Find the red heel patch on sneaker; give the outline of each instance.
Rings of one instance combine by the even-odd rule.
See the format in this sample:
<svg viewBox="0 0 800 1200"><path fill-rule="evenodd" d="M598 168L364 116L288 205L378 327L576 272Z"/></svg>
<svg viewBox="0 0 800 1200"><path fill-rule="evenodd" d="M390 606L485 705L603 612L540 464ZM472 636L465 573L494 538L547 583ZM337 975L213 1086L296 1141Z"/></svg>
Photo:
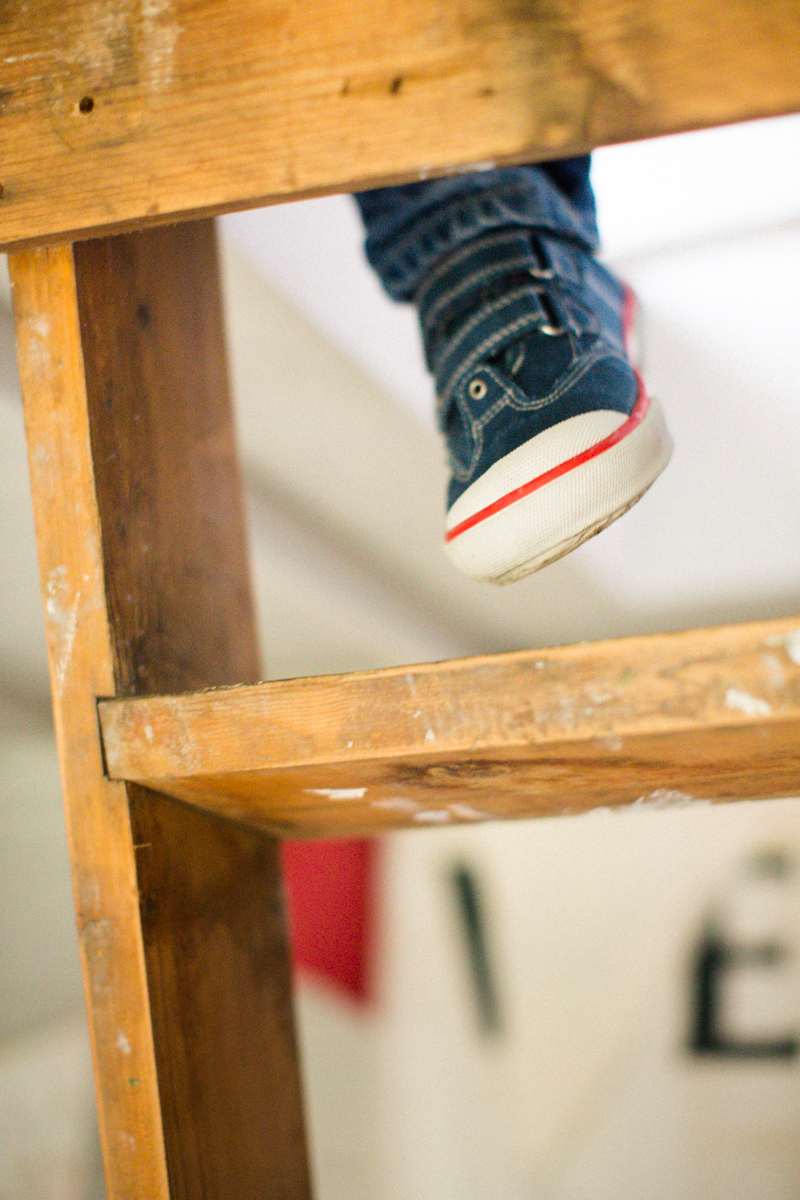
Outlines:
<svg viewBox="0 0 800 1200"><path fill-rule="evenodd" d="M513 490L458 524L445 534L445 541L450 542L466 531L544 486L553 480L564 475L619 443L640 425L647 413L650 403L641 378L636 371L639 390L638 397L630 416L610 435L569 459Z"/></svg>

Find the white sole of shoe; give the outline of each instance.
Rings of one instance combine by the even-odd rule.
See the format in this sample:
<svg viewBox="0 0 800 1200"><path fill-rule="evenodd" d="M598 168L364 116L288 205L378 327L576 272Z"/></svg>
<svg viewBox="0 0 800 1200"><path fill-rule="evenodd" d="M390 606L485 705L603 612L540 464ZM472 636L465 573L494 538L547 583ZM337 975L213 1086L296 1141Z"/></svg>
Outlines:
<svg viewBox="0 0 800 1200"><path fill-rule="evenodd" d="M659 404L647 396L641 383L639 398L630 416L608 410L576 415L548 429L497 462L460 496L446 516L445 548L454 565L471 578L502 584L512 582L555 561L623 515L647 490L668 463L673 447Z"/></svg>

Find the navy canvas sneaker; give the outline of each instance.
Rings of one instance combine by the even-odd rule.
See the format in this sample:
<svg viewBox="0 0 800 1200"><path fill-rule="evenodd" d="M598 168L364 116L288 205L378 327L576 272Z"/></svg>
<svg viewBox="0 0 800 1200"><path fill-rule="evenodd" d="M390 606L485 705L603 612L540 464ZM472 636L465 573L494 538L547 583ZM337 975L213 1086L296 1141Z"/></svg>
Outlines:
<svg viewBox="0 0 800 1200"><path fill-rule="evenodd" d="M491 230L456 247L429 270L415 294L428 363L436 381L440 424L447 441L452 473L446 523L446 548L454 564L471 577L501 583L514 581L564 555L621 515L641 497L668 463L672 447L659 405L649 397L631 359L635 299L579 241L549 231L511 225Z"/></svg>

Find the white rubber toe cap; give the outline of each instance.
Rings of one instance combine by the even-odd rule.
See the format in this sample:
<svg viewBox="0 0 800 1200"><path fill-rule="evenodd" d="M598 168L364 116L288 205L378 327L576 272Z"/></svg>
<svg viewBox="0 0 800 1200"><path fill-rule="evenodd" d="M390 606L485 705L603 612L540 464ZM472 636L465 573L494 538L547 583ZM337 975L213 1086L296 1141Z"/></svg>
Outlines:
<svg viewBox="0 0 800 1200"><path fill-rule="evenodd" d="M502 583L520 578L562 556L623 514L651 485L670 460L672 445L660 407L642 391L630 417L609 409L577 415L551 427L497 462L462 494L448 512L444 546L457 568L472 578Z"/></svg>

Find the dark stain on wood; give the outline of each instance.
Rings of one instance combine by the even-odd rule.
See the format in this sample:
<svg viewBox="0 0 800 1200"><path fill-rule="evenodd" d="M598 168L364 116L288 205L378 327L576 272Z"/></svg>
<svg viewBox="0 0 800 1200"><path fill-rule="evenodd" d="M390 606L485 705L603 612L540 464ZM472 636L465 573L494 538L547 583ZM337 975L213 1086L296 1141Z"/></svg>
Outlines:
<svg viewBox="0 0 800 1200"><path fill-rule="evenodd" d="M227 383L214 223L202 222L76 244L74 258L105 580L117 690L129 694L259 679L238 471ZM157 793L133 786L128 789L149 995L171 1199L188 1200L207 1195L223 1200L310 1200L298 1067L293 1033L289 968L276 845L270 838L189 808Z"/></svg>

